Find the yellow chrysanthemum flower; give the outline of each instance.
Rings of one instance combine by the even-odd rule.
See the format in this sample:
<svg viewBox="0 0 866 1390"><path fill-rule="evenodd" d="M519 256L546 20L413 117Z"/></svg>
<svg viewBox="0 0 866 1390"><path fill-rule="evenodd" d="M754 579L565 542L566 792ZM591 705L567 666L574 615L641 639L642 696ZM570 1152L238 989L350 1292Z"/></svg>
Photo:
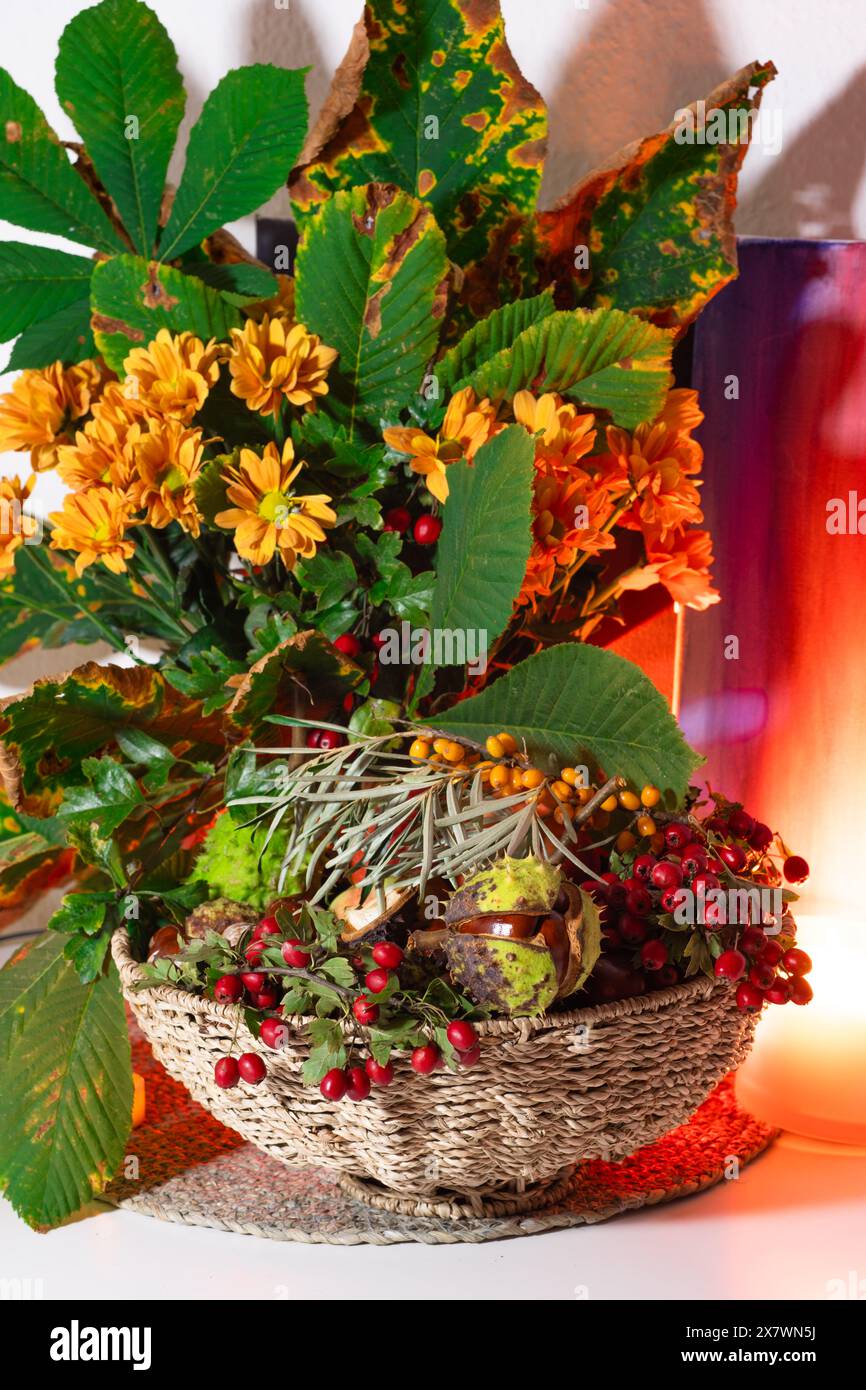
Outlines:
<svg viewBox="0 0 866 1390"><path fill-rule="evenodd" d="M258 323L249 318L243 329L231 329L232 343L229 356L229 367L232 377L231 391L253 410L264 416L277 414L285 400L296 406L310 406L317 397L328 393L327 374L338 354L335 350L322 344L316 335L308 333L302 323L291 324L281 318L266 316Z"/></svg>
<svg viewBox="0 0 866 1390"><path fill-rule="evenodd" d="M125 533L132 520L128 500L110 488L96 487L77 495L65 496L62 511L50 514L49 519L52 524L51 548L76 552L75 570L78 575L99 559L113 573L126 572L126 561L134 552L134 544L125 538Z"/></svg>
<svg viewBox="0 0 866 1390"><path fill-rule="evenodd" d="M448 405L441 430L435 439L414 427L395 427L386 429L382 434L389 447L409 456L411 470L424 477L429 492L442 504L448 499L449 491L446 470L448 465L462 458L471 461L477 451L496 431L496 411L487 398L477 402L474 389L467 387L455 393Z"/></svg>
<svg viewBox="0 0 866 1390"><path fill-rule="evenodd" d="M15 570L15 551L27 542L38 539L40 532L39 520L26 514L23 509L31 493L35 480L33 475L22 484L18 476L0 479L0 577L5 577Z"/></svg>
<svg viewBox="0 0 866 1390"><path fill-rule="evenodd" d="M235 505L215 516L217 525L235 530L235 547L239 555L257 565L266 565L277 552L290 571L301 558L308 559L315 555L317 546L326 540L324 528L335 525L336 515L328 504L332 500L326 495L296 495L292 490L292 483L304 465L302 461L295 465L292 441L286 441L281 458L274 443L268 443L261 457L249 449L241 449L237 465L230 465L222 476L228 484L227 499Z"/></svg>
<svg viewBox="0 0 866 1390"><path fill-rule="evenodd" d="M206 345L190 331L173 335L164 327L146 347L133 349L125 360L127 396L130 382L135 382L137 399L145 408L163 417L173 418L188 422L202 406L219 376L218 347L213 339Z"/></svg>
<svg viewBox="0 0 866 1390"><path fill-rule="evenodd" d="M14 383L11 391L0 398L0 450L30 451L32 466L38 473L56 466L58 445L70 443L67 425L87 414L104 381L103 370L94 362L88 360L65 370L60 362L41 370L24 370Z"/></svg>
<svg viewBox="0 0 866 1390"><path fill-rule="evenodd" d="M202 466L204 447L201 430L187 426L177 418L152 422L149 432L143 435L134 449L136 472L130 490L130 499L137 509L145 510L147 524L161 529L176 519L184 530L198 537L201 518L195 500L194 485Z"/></svg>

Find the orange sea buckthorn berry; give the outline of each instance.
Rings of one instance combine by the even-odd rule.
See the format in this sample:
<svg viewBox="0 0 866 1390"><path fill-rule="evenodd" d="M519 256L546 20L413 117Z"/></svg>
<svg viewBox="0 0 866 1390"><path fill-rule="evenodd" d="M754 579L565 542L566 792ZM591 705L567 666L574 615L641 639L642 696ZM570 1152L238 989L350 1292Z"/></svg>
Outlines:
<svg viewBox="0 0 866 1390"><path fill-rule="evenodd" d="M620 806L624 809L634 812L640 809L641 803L639 796L631 790L624 790L619 792L618 798Z"/></svg>
<svg viewBox="0 0 866 1390"><path fill-rule="evenodd" d="M522 790L524 787L523 774L520 768L511 768L509 771L511 790L515 792Z"/></svg>
<svg viewBox="0 0 866 1390"><path fill-rule="evenodd" d="M462 761L464 754L463 746L455 741L447 742L447 745L443 751L443 755L448 762L456 764Z"/></svg>
<svg viewBox="0 0 866 1390"><path fill-rule="evenodd" d="M649 847L652 852L658 854L665 848L665 838L663 834L657 831L651 838Z"/></svg>
<svg viewBox="0 0 866 1390"><path fill-rule="evenodd" d="M591 800L594 793L593 787L575 786L575 794L579 805L584 806Z"/></svg>
<svg viewBox="0 0 866 1390"><path fill-rule="evenodd" d="M423 761L429 758L431 750L431 746L429 742L421 738L416 738L412 743L409 750L409 757L414 761L418 762Z"/></svg>
<svg viewBox="0 0 866 1390"><path fill-rule="evenodd" d="M642 789L640 797L642 805L647 808L651 808L657 805L661 798L661 793L658 788L652 785L647 785Z"/></svg>
<svg viewBox="0 0 866 1390"><path fill-rule="evenodd" d="M487 751L491 758L500 759L505 755L505 750L501 740L494 736L489 736L486 740L485 746Z"/></svg>
<svg viewBox="0 0 866 1390"><path fill-rule="evenodd" d="M568 801L571 799L572 791L571 787L563 780L558 780L553 782L551 790L556 797L562 801Z"/></svg>
<svg viewBox="0 0 866 1390"><path fill-rule="evenodd" d="M451 741L443 737L439 737L433 740L433 750L441 757L446 757L446 751L449 746Z"/></svg>
<svg viewBox="0 0 866 1390"><path fill-rule="evenodd" d="M630 830L623 830L617 837L615 844L617 850L622 853L630 850L635 847L637 841L635 836Z"/></svg>
<svg viewBox="0 0 866 1390"><path fill-rule="evenodd" d="M495 789L502 789L510 785L511 775L510 769L501 764L497 764L490 769L489 775L490 785Z"/></svg>
<svg viewBox="0 0 866 1390"><path fill-rule="evenodd" d="M569 787L574 787L580 784L579 776L575 769L571 767L563 767L560 773L561 780L565 782Z"/></svg>
<svg viewBox="0 0 866 1390"><path fill-rule="evenodd" d="M546 789L537 797L535 804L537 812L542 816L550 816L557 808L555 803Z"/></svg>
<svg viewBox="0 0 866 1390"><path fill-rule="evenodd" d="M534 789L542 785L545 780L544 774L540 769L534 768L530 768L522 772L522 786L527 789Z"/></svg>
<svg viewBox="0 0 866 1390"><path fill-rule="evenodd" d="M639 835L643 837L653 837L656 833L656 823L652 817L648 815L642 815L637 818L636 827Z"/></svg>
<svg viewBox="0 0 866 1390"><path fill-rule="evenodd" d="M606 813L610 813L617 809L618 803L618 797L614 794L610 794L601 804L600 809Z"/></svg>
<svg viewBox="0 0 866 1390"><path fill-rule="evenodd" d="M561 806L556 806L554 813L554 821L560 825L565 825L565 817Z"/></svg>
<svg viewBox="0 0 866 1390"><path fill-rule="evenodd" d="M517 741L509 732L501 732L496 736L499 742L502 746L505 754L514 754L517 750Z"/></svg>

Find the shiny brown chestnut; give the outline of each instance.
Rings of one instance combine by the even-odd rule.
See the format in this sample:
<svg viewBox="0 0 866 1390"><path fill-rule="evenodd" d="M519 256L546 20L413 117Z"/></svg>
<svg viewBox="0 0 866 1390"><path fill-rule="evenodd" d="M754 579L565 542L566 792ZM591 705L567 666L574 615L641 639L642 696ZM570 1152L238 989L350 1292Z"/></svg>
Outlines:
<svg viewBox="0 0 866 1390"><path fill-rule="evenodd" d="M538 915L526 913L496 913L469 918L459 924L458 930L461 934L478 935L492 935L514 939L527 939L536 935L540 919Z"/></svg>

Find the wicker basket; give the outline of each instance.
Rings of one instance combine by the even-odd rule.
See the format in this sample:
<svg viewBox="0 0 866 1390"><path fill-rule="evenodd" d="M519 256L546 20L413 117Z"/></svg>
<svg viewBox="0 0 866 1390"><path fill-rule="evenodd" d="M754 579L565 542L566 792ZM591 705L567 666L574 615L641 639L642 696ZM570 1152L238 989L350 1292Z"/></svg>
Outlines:
<svg viewBox="0 0 866 1390"><path fill-rule="evenodd" d="M365 1199L397 1211L457 1217L471 1213L529 1210L556 1199L578 1161L597 1158L615 1161L660 1138L692 1115L721 1079L742 1061L751 1044L755 1019L737 1009L732 987L701 978L634 999L532 1019L492 1020L478 1024L482 1061L470 1070L419 1077L404 1056L395 1057L395 1080L389 1088L375 1088L365 1103L331 1102L301 1080L301 1072L309 1050L302 1031L304 1020L290 1021L291 1044L281 1052L268 1052L249 1034L240 1009L164 986L135 991L140 972L124 930L113 938L113 952L126 997L159 1062L215 1117L269 1154L292 1165L316 1165L339 1170L345 1185ZM257 1049L267 1056L268 1075L261 1085L222 1090L213 1081L213 1065L220 1056Z"/></svg>

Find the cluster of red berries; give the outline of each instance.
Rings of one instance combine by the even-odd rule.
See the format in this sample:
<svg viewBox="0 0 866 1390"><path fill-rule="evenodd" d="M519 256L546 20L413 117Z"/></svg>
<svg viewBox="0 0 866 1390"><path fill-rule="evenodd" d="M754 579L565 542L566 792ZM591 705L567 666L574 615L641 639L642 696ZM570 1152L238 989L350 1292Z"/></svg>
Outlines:
<svg viewBox="0 0 866 1390"><path fill-rule="evenodd" d="M711 934L724 924L721 907L706 896L723 885L721 875L726 869L737 876L760 862L774 840L773 832L743 809L734 809L726 816L712 815L700 829L682 821L653 826L646 851L637 854L625 876L608 869L597 879L587 879L580 885L593 895L600 910L605 949L586 987L592 1002L605 1002L676 984L682 971L671 961L658 916L676 911L684 888L690 890L701 905L703 927ZM749 978L739 987L737 1001L743 1009L761 1008L764 1002L808 1002L813 992L802 977L811 966L804 952L784 951L758 927L746 927L736 950L721 953L714 970L719 977L739 979L749 970ZM781 871L788 883L801 883L808 877L809 866L801 856L787 856ZM787 978L773 968L783 960L800 961L800 966L786 965ZM731 976L735 959L742 960L743 969Z"/></svg>
<svg viewBox="0 0 866 1390"><path fill-rule="evenodd" d="M398 506L387 512L384 518L383 530L404 535L411 529L413 539L417 544L426 546L435 544L441 532L442 524L439 518L429 513L422 513L413 521L408 509Z"/></svg>
<svg viewBox="0 0 866 1390"><path fill-rule="evenodd" d="M268 915L257 924L243 954L251 969L221 976L214 984L214 998L221 1003L244 1003L253 1010L268 1011L260 1023L259 1036L264 1045L274 1051L288 1047L290 1034L287 1024L279 1015L280 994L264 970L256 969L270 937L283 935L276 917ZM364 1064L330 1069L319 1085L325 1098L336 1101L347 1098L358 1102L367 1098L373 1085L387 1087L395 1077L392 1063L381 1064L369 1056ZM403 949L391 942L379 942L372 949L374 965L364 976L365 992L358 995L352 1003L353 1016L361 1026L374 1026L381 1010L374 997L384 993L403 960ZM242 1080L257 1085L268 1075L265 1061L255 1053L246 1053L237 1058L221 1057L214 1066L214 1079L219 1088L230 1089ZM445 1033L462 1066L473 1067L481 1059L477 1031L467 1021L457 1020L450 1023ZM445 1065L440 1048L433 1042L416 1047L411 1055L411 1066L418 1074L429 1074ZM307 969L311 960L310 946L291 937L281 943L281 956L291 969ZM354 963L363 969L360 956Z"/></svg>

